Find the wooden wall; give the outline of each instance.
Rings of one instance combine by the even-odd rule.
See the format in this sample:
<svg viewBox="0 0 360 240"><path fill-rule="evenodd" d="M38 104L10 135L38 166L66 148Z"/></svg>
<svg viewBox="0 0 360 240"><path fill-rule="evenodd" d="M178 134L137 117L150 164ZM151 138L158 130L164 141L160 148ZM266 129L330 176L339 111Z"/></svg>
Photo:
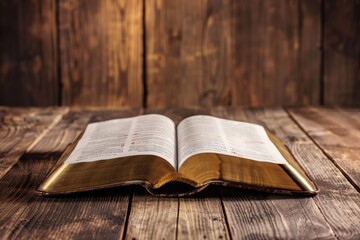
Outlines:
<svg viewBox="0 0 360 240"><path fill-rule="evenodd" d="M13 0L0 2L0 105L22 106L75 105L146 107L226 106L329 105L360 106L360 0L150 0Z"/></svg>

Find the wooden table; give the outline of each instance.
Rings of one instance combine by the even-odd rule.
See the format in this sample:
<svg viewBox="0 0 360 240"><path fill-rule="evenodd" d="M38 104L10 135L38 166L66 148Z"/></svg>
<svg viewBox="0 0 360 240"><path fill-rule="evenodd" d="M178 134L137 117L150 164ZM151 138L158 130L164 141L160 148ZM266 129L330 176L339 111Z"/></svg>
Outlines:
<svg viewBox="0 0 360 240"><path fill-rule="evenodd" d="M45 108L12 108L0 107L0 238L14 238L18 239L41 238L65 239L69 238L92 239L117 239L121 238L134 239L241 239L266 239L270 238L291 239L333 238L346 239L360 239L360 109L310 108L285 109L281 108L250 109L238 108L148 110L138 109L105 109ZM253 192L236 189L212 187L200 194L190 198L159 198L148 195L141 187L127 187L54 198L37 196L33 191L51 168L67 146L79 135L89 122L155 112L164 114L178 121L187 116L195 114L210 114L221 117L259 123L267 127L286 144L303 167L320 188L320 193L312 198L302 198Z"/></svg>

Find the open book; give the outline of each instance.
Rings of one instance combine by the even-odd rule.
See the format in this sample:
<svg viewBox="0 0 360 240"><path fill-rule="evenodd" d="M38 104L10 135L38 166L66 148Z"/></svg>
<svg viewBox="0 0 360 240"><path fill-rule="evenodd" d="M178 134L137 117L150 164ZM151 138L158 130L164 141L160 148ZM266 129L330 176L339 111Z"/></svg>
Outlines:
<svg viewBox="0 0 360 240"><path fill-rule="evenodd" d="M261 126L244 122L227 120L210 116L200 115L189 117L180 122L178 126L169 118L158 114L150 114L130 118L118 119L89 124L84 132L64 153L54 168L38 188L39 192L46 195L53 195L135 184L143 185L149 192L155 195L176 196L184 196L200 191L210 184L224 185L279 193L300 194L312 195L317 193L317 188L297 163L284 145L276 138Z"/></svg>

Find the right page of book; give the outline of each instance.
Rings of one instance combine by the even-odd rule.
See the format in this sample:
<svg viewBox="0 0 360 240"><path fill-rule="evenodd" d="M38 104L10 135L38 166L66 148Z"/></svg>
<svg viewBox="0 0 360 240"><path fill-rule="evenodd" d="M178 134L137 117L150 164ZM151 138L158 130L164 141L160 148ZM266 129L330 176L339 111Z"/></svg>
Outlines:
<svg viewBox="0 0 360 240"><path fill-rule="evenodd" d="M269 138L265 130L262 126L250 123L228 120L210 116L200 115L187 118L180 123L177 128L178 134L178 170L185 161L187 159L194 155L202 153L215 153L222 154L244 158L256 161L271 162L269 163L283 164L287 162Z"/></svg>

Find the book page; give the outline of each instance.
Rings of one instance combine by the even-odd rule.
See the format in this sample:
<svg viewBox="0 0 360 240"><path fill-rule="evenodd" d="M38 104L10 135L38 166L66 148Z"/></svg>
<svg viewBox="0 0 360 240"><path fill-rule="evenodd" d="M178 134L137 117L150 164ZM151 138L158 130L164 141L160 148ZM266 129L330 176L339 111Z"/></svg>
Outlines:
<svg viewBox="0 0 360 240"><path fill-rule="evenodd" d="M178 160L179 164L178 169L183 164L186 159L196 154L203 153L216 153L240 157L253 160L275 163L279 164L286 163L286 161L276 147L271 141L267 135L264 128L258 125L249 123L222 119L210 116L204 116L200 115L187 118L180 123L178 127Z"/></svg>
<svg viewBox="0 0 360 240"><path fill-rule="evenodd" d="M138 155L154 155L165 159L176 169L176 131L174 122L170 119L164 116L155 114L150 114L136 117L112 120L96 123L89 124L86 129L82 137L73 151L64 163L72 163L87 162L111 159L122 157Z"/></svg>

